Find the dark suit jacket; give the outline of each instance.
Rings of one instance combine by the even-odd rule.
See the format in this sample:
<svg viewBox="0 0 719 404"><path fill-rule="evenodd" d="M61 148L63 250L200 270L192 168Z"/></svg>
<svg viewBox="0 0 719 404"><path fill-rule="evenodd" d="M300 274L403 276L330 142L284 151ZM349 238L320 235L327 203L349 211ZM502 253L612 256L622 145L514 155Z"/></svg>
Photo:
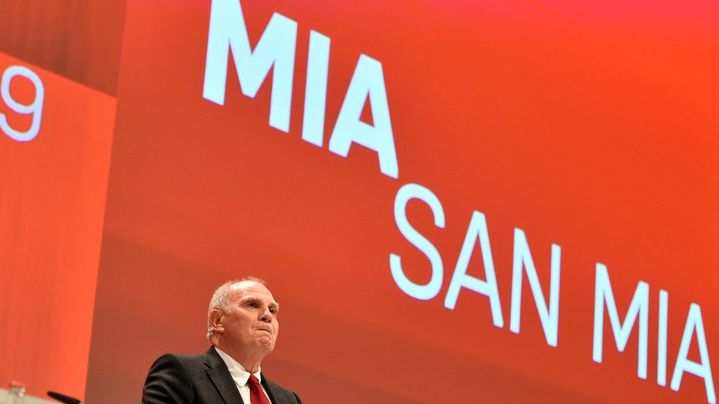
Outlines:
<svg viewBox="0 0 719 404"><path fill-rule="evenodd" d="M150 368L143 390L142 404L250 404L244 403L226 365L213 346L204 355L182 355L166 354L157 359ZM260 380L273 404L301 404L300 398L294 393L283 388L266 378L263 374Z"/></svg>

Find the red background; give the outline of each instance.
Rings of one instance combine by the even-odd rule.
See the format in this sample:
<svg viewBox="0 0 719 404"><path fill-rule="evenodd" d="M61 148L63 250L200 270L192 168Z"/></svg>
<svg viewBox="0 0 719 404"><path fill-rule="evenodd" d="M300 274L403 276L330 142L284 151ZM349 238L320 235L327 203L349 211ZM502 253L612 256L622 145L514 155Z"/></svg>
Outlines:
<svg viewBox="0 0 719 404"><path fill-rule="evenodd" d="M670 380L689 304L700 304L712 362L716 367L717 310L716 241L719 235L717 67L719 5L710 1L674 2L394 2L242 1L252 44L256 43L274 11L297 21L299 27L290 131L287 135L268 126L270 87L266 82L254 100L243 96L231 65L224 108L202 99L210 1L128 1L123 13L105 16L113 30L106 31L110 50L121 43L89 76L63 71L64 76L118 97L104 220L102 242L86 388L87 402L137 402L148 366L162 351L203 352L207 302L214 288L225 280L250 274L265 278L282 307L280 343L262 367L270 377L299 392L306 402L551 402L632 401L705 402L704 380L685 373L679 393L656 384L656 339L658 290L669 291L668 375ZM375 153L355 144L346 159L329 152L326 145L360 53L382 62L399 166L399 180L380 174ZM606 263L622 316L640 279L650 284L649 375L646 381L636 378L636 329L624 353L618 353L606 326L604 363L591 361L595 263ZM430 188L441 200L448 221L444 229L434 227L429 209L418 202L410 206L409 219L441 252L445 269L443 288L437 298L423 302L408 297L395 285L389 270L389 253L401 254L407 275L418 283L429 280L429 263L398 232L393 215L394 196L402 185L415 182ZM550 244L563 247L558 348L547 347L527 283L524 287L521 334L508 332L514 227L525 230L542 285L548 289ZM493 327L487 298L464 289L453 312L444 308L443 301L473 209L486 214L506 327ZM332 38L325 143L321 149L301 140L307 42L310 28ZM80 66L103 47L94 39L70 59ZM478 249L470 262L469 274L485 278ZM61 383L56 388L77 393L77 388ZM694 339L690 359L699 360ZM42 382L30 376L31 391ZM115 93L111 76L119 70Z"/></svg>
<svg viewBox="0 0 719 404"><path fill-rule="evenodd" d="M14 379L28 382L33 393L59 388L73 395L84 395L87 370L106 190L116 103L114 98L22 61L0 53L0 75L10 65L22 65L32 69L42 80L45 93L41 127L36 139L22 144L0 132L0 190L0 299L0 323L3 327L0 336L0 381ZM36 95L29 80L16 76L10 89L14 99L25 104L31 104ZM0 110L17 130L23 131L31 125L28 119L13 112L2 101Z"/></svg>

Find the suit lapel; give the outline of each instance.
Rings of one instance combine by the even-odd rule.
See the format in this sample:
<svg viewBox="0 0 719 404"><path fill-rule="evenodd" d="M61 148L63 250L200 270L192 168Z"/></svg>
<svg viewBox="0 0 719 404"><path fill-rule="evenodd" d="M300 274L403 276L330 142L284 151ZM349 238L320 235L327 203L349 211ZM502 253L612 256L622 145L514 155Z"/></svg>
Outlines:
<svg viewBox="0 0 719 404"><path fill-rule="evenodd" d="M205 366L207 367L206 372L213 384L227 404L243 403L239 391L224 362L212 346L203 356Z"/></svg>
<svg viewBox="0 0 719 404"><path fill-rule="evenodd" d="M283 395L277 393L274 383L267 379L263 373L261 380L261 383L270 399L271 403L276 404L282 404L287 403Z"/></svg>

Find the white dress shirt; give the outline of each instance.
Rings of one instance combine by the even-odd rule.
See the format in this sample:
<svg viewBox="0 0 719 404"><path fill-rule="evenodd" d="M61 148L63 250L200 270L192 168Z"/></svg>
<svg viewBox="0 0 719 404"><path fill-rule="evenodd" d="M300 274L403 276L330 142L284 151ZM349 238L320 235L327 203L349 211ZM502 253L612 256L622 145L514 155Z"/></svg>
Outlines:
<svg viewBox="0 0 719 404"><path fill-rule="evenodd" d="M239 362L215 346L216 350L225 363L238 389L244 403L249 404L251 403L250 398L250 388L248 381L250 374ZM261 372L259 368L254 374L261 384ZM265 390L264 386L260 384L263 392L267 398L268 402L272 403Z"/></svg>

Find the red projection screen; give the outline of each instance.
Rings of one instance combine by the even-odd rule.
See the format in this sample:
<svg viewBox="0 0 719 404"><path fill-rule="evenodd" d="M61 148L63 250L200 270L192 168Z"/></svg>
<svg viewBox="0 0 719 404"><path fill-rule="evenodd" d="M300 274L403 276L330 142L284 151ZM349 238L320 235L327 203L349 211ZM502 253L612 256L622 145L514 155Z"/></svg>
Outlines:
<svg viewBox="0 0 719 404"><path fill-rule="evenodd" d="M0 143L2 194L0 201L1 378L25 381L32 396L56 389L94 404L138 402L149 365L163 352L198 353L206 351L206 309L213 290L225 280L250 275L264 278L282 306L278 347L263 363L263 372L299 394L306 403L716 402L719 301L717 243L719 239L719 6L716 1L663 2L511 1L440 2L196 0L126 0L105 6L79 0L60 6L38 1L2 1L0 77L7 86L0 100Z"/></svg>

